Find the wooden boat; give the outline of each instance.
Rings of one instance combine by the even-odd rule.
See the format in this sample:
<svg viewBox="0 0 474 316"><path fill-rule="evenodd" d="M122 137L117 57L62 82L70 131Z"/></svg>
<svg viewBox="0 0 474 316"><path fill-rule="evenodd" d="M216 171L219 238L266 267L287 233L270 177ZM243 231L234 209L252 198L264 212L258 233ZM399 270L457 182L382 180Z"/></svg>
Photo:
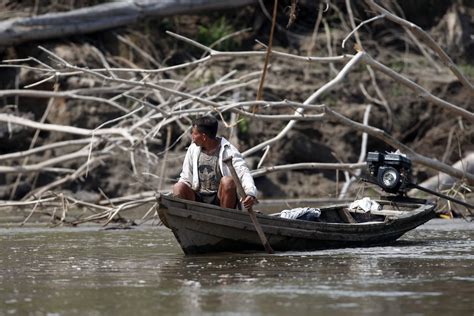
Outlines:
<svg viewBox="0 0 474 316"><path fill-rule="evenodd" d="M322 208L318 221L294 220L282 218L277 215L268 215L257 213L257 218L270 244L275 251L306 251L333 248L352 247L361 247L386 244L394 241L407 232L425 223L435 216L435 205L424 203L414 203L387 201L376 201L382 206L382 210L360 213L348 210L348 204L334 205ZM264 251L263 247L248 213L242 210L222 208L212 205L161 195L159 199L160 206L159 213L161 219L165 226L171 229L185 254L193 254L223 252Z"/></svg>

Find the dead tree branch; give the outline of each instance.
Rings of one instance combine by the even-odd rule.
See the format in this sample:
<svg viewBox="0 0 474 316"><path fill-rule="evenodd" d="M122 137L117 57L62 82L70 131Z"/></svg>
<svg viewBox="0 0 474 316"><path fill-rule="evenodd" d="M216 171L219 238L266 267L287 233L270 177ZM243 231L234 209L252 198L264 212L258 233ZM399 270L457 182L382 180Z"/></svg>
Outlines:
<svg viewBox="0 0 474 316"><path fill-rule="evenodd" d="M367 2L372 9L376 11L380 12L385 15L386 18L410 30L414 35L418 37L439 56L445 66L447 66L460 81L464 85L469 88L472 94L474 94L474 86L470 82L462 73L451 59L437 43L433 39L429 34L424 31L417 25L399 17L379 5L373 0L367 0Z"/></svg>

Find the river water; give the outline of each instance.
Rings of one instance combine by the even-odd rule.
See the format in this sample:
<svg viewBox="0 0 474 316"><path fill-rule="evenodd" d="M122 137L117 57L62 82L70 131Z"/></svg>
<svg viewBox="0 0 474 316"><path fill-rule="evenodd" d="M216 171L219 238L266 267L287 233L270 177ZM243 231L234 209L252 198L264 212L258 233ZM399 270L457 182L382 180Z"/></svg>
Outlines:
<svg viewBox="0 0 474 316"><path fill-rule="evenodd" d="M292 315L474 315L474 224L459 220L433 220L407 234L394 244L384 247L344 249L308 252L278 253L274 255L260 254L233 254L184 256L170 231L162 226L145 226L130 230L105 231L95 226L72 228L0 228L0 315Z"/></svg>

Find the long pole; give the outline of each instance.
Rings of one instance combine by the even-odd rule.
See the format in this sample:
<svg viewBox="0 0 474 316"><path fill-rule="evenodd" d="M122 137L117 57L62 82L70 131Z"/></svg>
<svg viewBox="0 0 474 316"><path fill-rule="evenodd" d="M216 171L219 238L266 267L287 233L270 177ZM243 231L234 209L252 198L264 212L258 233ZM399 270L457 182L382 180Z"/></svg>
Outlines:
<svg viewBox="0 0 474 316"><path fill-rule="evenodd" d="M453 202L464 206L468 208L469 209L474 209L474 205L472 205L468 203L454 198L449 196L435 191L418 185L418 184L411 183L409 186L434 195L439 197Z"/></svg>
<svg viewBox="0 0 474 316"><path fill-rule="evenodd" d="M258 221L255 213L252 207L247 209L247 210L259 237L265 249L269 254L273 254L274 252L267 239L263 231L263 230ZM239 178L232 164L233 156L226 158L223 161L228 167L231 173L231 175L236 185L238 194L241 198L245 198L246 194L243 188Z"/></svg>

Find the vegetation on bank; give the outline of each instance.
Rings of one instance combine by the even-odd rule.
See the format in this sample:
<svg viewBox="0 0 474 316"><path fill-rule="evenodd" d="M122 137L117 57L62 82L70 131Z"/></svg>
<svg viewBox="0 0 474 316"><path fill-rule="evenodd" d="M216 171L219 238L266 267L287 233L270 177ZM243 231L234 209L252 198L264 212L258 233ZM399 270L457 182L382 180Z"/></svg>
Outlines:
<svg viewBox="0 0 474 316"><path fill-rule="evenodd" d="M54 197L59 206L80 201L104 207L95 220L116 216L123 209L107 200L147 192L151 195L170 186L179 172L184 150L189 143L187 132L191 119L205 110L217 113L214 107L255 100L271 24L272 1L266 1L264 7L252 5L233 10L194 15L148 18L139 23L111 30L0 48L3 75L0 79L1 114L14 116L22 120L15 123L0 122L0 163L0 198L4 200L31 200ZM324 164L357 163L363 151L396 149L399 142L420 156L433 160L415 159L414 171L417 183L438 175L434 162L451 166L474 150L472 119L472 90L443 63L439 55L413 31L385 16L364 25L351 34L357 24L381 14L368 5L371 1L351 3L352 15L345 1L320 2L302 1L297 2L294 23L287 28L292 1L279 1L270 66L264 83L263 98L267 104L254 110L251 103L235 109L245 112L218 110L223 122L222 133L234 141L246 155L252 169L306 163L305 169L263 174L256 179L262 198L340 197L344 186L356 171L349 169L325 169ZM419 16L419 8L408 0L385 7L395 14L421 26L452 59L468 82L474 82L474 44L463 37L474 26L465 22L474 9L462 1L447 1L427 6L430 1L422 1L432 14ZM307 109L308 120L299 121L279 140L264 148L252 150L280 133L288 123L295 110L344 70L348 61L361 50L375 60L422 87L425 92L415 91L367 63L359 63L335 86L312 100L311 105L323 104L335 113L331 118L317 119L318 109ZM97 4L104 1L73 1L50 1L39 6L37 1L4 4L3 17L38 15L55 11L66 11ZM382 130L397 142L370 135L364 148L361 130L340 122L336 113L362 124L369 105L367 125ZM472 202L472 183L462 175L441 190ZM61 142L66 145L13 159L6 156ZM366 184L357 181L345 192L346 196L357 197L367 190ZM202 62L195 62L210 55L208 51L189 41L196 41L223 54ZM229 52L260 51L261 55L252 57L225 55ZM427 97L427 93L460 109L457 113ZM337 57L322 62L297 59L293 56ZM50 128L54 126L82 128L81 134ZM464 214L466 210L441 201L440 206ZM192 63L187 66L156 73L145 71ZM266 119L254 115L288 115L286 119ZM295 102L284 107L273 103L284 100ZM127 134L122 129L136 125L143 124ZM189 40L172 37L166 31L184 36Z"/></svg>

